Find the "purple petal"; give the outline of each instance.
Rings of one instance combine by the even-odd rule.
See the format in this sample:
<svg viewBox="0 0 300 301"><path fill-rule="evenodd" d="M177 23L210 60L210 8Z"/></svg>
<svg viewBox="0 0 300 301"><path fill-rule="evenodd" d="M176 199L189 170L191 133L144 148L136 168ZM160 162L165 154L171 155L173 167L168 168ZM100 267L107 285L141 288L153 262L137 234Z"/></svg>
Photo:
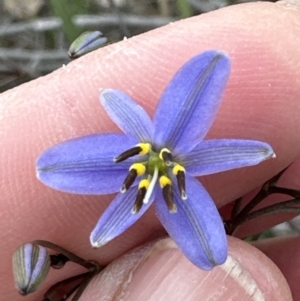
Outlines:
<svg viewBox="0 0 300 301"><path fill-rule="evenodd" d="M179 159L186 168L188 173L195 176L199 176L211 174L242 167L255 165L261 163L261 162L270 158L275 157L275 153L269 144L263 142L252 140L219 139L213 140L205 140L200 143L182 160Z"/></svg>
<svg viewBox="0 0 300 301"><path fill-rule="evenodd" d="M135 201L138 191L138 187L132 187L127 191L123 194L119 193L109 206L104 212L91 234L90 239L92 246L96 247L100 247L107 243L122 233L126 230L132 225L142 216L152 203L154 196L152 196L147 204L144 204L138 214L133 214L131 211L134 205Z"/></svg>
<svg viewBox="0 0 300 301"><path fill-rule="evenodd" d="M37 176L43 183L55 189L68 192L82 194L102 194L118 192L127 174L133 159L129 159L123 162L116 163L112 160L119 154L135 145L137 141L122 134L100 134L98 135L91 135L70 140L57 145L46 150L37 160Z"/></svg>
<svg viewBox="0 0 300 301"><path fill-rule="evenodd" d="M171 237L189 260L202 269L209 270L215 266L224 263L227 257L227 239L222 221L218 211L212 199L202 185L195 179L187 175L186 180L186 184L188 199L183 201L180 197L178 189L174 189L174 197L177 208L177 213L170 213L162 197L162 193L158 193L154 203L155 203L157 215L165 228Z"/></svg>
<svg viewBox="0 0 300 301"><path fill-rule="evenodd" d="M175 153L188 153L199 141L203 139L211 126L213 122L219 107L224 89L226 85L230 70L230 63L229 59L224 53L217 51L206 51L188 61L176 74L166 88L158 104L154 119L155 135L154 135L157 148L168 147Z"/></svg>
<svg viewBox="0 0 300 301"><path fill-rule="evenodd" d="M112 89L106 89L101 92L100 97L100 101L110 117L119 127L125 134L131 136L135 138L140 142L150 142L153 135L153 125L151 120L149 116L143 108L135 102L126 94L120 91Z"/></svg>

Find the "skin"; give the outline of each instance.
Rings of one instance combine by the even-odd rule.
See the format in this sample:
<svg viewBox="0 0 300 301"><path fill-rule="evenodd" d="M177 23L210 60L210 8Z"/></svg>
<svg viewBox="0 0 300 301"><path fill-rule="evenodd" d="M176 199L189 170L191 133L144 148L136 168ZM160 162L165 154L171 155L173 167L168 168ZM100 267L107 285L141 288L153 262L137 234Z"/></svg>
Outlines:
<svg viewBox="0 0 300 301"><path fill-rule="evenodd" d="M219 207L225 206L238 197L246 194L294 161L300 153L299 133L300 79L300 9L296 4L280 2L276 4L268 3L258 3L233 6L200 16L178 22L94 52L50 74L2 94L0 98L0 117L1 215L0 224L2 245L0 250L1 266L0 280L1 294L4 300L41 300L47 285L82 270L71 264L63 270L51 272L45 287L38 292L25 298L19 296L14 288L11 267L11 255L20 244L37 239L45 239L61 245L87 259L95 259L104 264L110 264L106 271L93 280L81 300L139 300L183 300L260 300L263 293L265 300L293 300L300 300L300 293L296 283L300 255L299 238L279 239L261 242L258 246L267 256L254 247L236 238L229 238L230 259L225 266L216 268L210 272L201 271L186 260L170 239L144 244L165 234L152 209L148 211L141 220L121 236L99 250L94 250L90 246L88 237L102 212L107 207L113 196L79 196L55 191L45 186L36 179L34 161L42 151L56 143L81 135L118 130L102 109L98 100L99 91L104 88L116 88L126 91L152 115L160 95L168 82L179 67L190 58L206 49L220 49L228 53L232 61L232 72L222 105L215 122L207 137L214 138L245 138L266 141L274 148L277 158L256 166L201 178L201 182L205 185ZM285 216L265 217L241 227L240 236L256 232L289 217ZM285 175L282 184L296 188L300 188L298 161ZM279 198L269 198L268 202L275 203Z"/></svg>

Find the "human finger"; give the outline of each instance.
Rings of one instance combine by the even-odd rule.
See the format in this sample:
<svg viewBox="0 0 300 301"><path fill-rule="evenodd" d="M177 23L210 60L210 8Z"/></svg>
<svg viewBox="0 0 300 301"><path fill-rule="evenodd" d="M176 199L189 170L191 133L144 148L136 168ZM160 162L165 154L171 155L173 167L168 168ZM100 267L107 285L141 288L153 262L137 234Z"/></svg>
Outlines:
<svg viewBox="0 0 300 301"><path fill-rule="evenodd" d="M269 142L274 147L278 159L264 163L261 167L249 168L203 178L203 182L219 206L250 190L293 161L299 152L298 137L299 120L297 114L299 103L299 87L298 48L293 47L300 35L295 25L299 20L297 10L287 9L276 4L261 3L256 4L236 6L180 22L111 46L90 54L49 75L5 93L1 97L2 116L1 121L1 165L5 171L1 180L3 213L1 238L8 243L0 250L5 270L10 270L10 259L12 252L20 243L40 238L47 239L71 248L85 256L96 258L106 263L118 255L153 236L159 236L163 231L152 210L148 212L142 220L114 242L96 252L89 247L88 236L98 218L112 198L111 196L98 197L76 196L54 191L37 182L34 169L34 161L44 149L62 140L90 133L117 130L97 102L100 88L118 88L125 91L138 101L152 114L159 95L176 70L193 55L207 49L221 49L228 53L232 60L232 73L221 109L208 137L219 137L250 138ZM1 281L6 288L12 288L12 274ZM278 44L278 36L282 42Z"/></svg>
<svg viewBox="0 0 300 301"><path fill-rule="evenodd" d="M202 271L187 260L171 239L167 238L145 245L126 254L110 264L103 273L96 277L82 296L82 301L87 300L93 301L111 299L136 300L140 299L149 301L154 300L208 300L212 299L221 301L226 300L238 301L242 300L265 301L289 301L293 299L286 281L276 265L256 248L235 238L229 238L229 256L227 261L221 266L215 268L211 271Z"/></svg>

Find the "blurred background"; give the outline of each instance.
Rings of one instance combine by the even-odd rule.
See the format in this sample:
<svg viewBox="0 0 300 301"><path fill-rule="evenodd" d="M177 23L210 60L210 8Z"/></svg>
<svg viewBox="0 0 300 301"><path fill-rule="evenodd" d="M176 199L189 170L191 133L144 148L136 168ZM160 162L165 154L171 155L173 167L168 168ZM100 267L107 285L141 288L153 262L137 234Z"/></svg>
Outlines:
<svg viewBox="0 0 300 301"><path fill-rule="evenodd" d="M130 37L167 24L176 20L196 15L226 6L243 2L251 2L246 0L25 0L0 0L0 93L30 80L46 74L62 66L70 61L67 55L69 46L82 32L90 30L100 30L112 43L122 40L125 36Z"/></svg>

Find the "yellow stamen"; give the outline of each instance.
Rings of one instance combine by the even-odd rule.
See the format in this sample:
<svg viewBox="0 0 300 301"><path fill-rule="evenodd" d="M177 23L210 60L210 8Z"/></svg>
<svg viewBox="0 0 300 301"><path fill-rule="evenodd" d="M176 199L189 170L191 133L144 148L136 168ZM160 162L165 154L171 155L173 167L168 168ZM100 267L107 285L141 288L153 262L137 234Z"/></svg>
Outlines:
<svg viewBox="0 0 300 301"><path fill-rule="evenodd" d="M140 181L138 187L139 189L144 188L147 190L150 184L150 181L148 179L144 179Z"/></svg>
<svg viewBox="0 0 300 301"><path fill-rule="evenodd" d="M171 180L166 176L164 175L159 178L160 187L163 188L167 185L172 185L172 184Z"/></svg>
<svg viewBox="0 0 300 301"><path fill-rule="evenodd" d="M138 153L141 155L143 155L148 154L151 149L151 144L149 143L140 143L136 145L139 146L141 149L142 150Z"/></svg>
<svg viewBox="0 0 300 301"><path fill-rule="evenodd" d="M163 196L164 199L168 208L170 213L176 213L177 211L177 207L175 203L174 204L173 190L171 185L168 184L162 188Z"/></svg>
<svg viewBox="0 0 300 301"><path fill-rule="evenodd" d="M159 156L159 158L162 160L164 160L163 155L164 152L171 154L171 151L169 149L165 148L164 148L160 151Z"/></svg>
<svg viewBox="0 0 300 301"><path fill-rule="evenodd" d="M181 171L185 173L185 168L182 166L178 164L176 164L173 169L173 174L176 175L177 175L179 171Z"/></svg>
<svg viewBox="0 0 300 301"><path fill-rule="evenodd" d="M134 169L136 172L138 176L142 176L145 173L146 169L145 165L144 165L141 163L134 163L136 164L132 164L129 169L130 170Z"/></svg>
<svg viewBox="0 0 300 301"><path fill-rule="evenodd" d="M181 199L184 200L186 200L187 199L187 195L185 191L186 190L185 181L185 168L182 166L178 164L176 164L173 169L173 174L176 176L177 180L178 187L181 195Z"/></svg>
<svg viewBox="0 0 300 301"><path fill-rule="evenodd" d="M146 167L144 164L140 163L134 163L136 164L132 164L129 169L129 172L126 177L123 183L122 187L120 191L121 193L125 193L131 186L134 182L137 176L142 176L146 171Z"/></svg>

